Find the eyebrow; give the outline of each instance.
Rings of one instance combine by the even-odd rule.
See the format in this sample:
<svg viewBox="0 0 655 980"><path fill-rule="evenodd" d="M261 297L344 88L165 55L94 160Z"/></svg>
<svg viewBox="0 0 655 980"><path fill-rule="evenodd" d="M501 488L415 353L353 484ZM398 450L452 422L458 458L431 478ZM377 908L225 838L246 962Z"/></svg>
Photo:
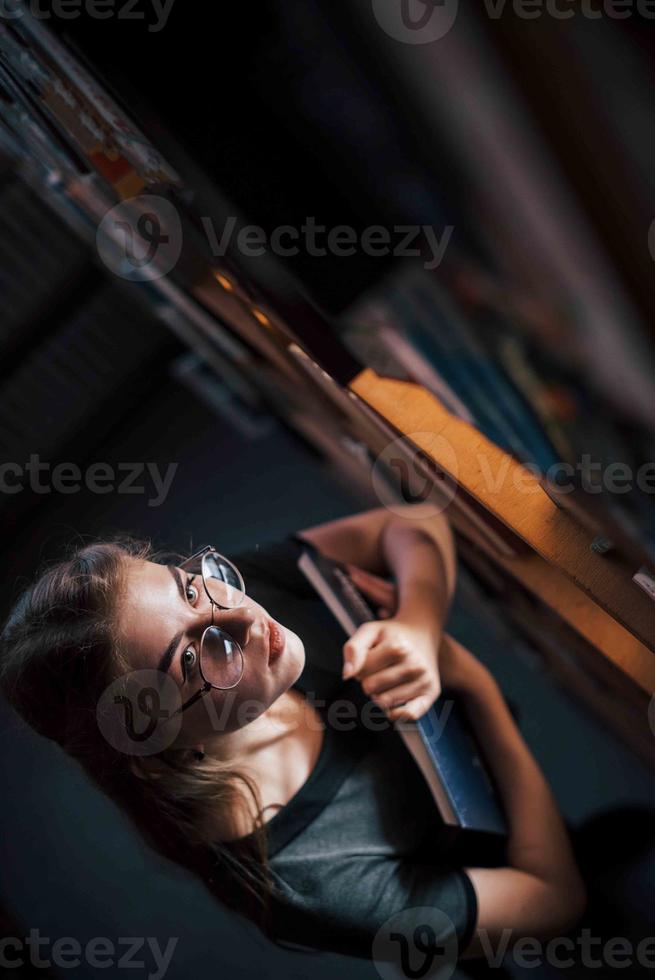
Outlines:
<svg viewBox="0 0 655 980"><path fill-rule="evenodd" d="M186 592L181 574L178 568L174 565L168 564L166 567L173 577L181 598L186 604Z"/></svg>
<svg viewBox="0 0 655 980"><path fill-rule="evenodd" d="M170 668L173 658L183 636L183 632L179 632L174 636L161 657L158 665L158 669L167 673ZM171 573L181 598L186 602L186 598L183 580L179 570L174 565L166 565L167 570Z"/></svg>

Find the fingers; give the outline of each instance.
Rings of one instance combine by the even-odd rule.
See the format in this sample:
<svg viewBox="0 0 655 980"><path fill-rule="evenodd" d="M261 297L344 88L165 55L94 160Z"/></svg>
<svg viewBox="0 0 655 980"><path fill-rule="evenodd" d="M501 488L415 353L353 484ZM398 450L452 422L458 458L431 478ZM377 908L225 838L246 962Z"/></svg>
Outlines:
<svg viewBox="0 0 655 980"><path fill-rule="evenodd" d="M386 712L387 717L394 722L413 722L417 721L429 710L431 703L429 696L422 695L418 697L410 700L404 705L388 709Z"/></svg>
<svg viewBox="0 0 655 980"><path fill-rule="evenodd" d="M394 589L396 587L387 580L356 565L348 563L346 567L350 575L354 578L355 577L364 584L372 588L387 592Z"/></svg>
<svg viewBox="0 0 655 980"><path fill-rule="evenodd" d="M391 720L402 719L415 720L423 715L434 702L440 693L438 681L424 675L422 671L401 666L397 666L370 676L362 685L364 692L378 705L382 708Z"/></svg>
<svg viewBox="0 0 655 980"><path fill-rule="evenodd" d="M387 608L394 608L397 600L396 586L354 565L348 564L347 568L354 584L372 601L377 605Z"/></svg>
<svg viewBox="0 0 655 980"><path fill-rule="evenodd" d="M407 683L372 699L384 710L386 715L392 720L401 717L421 717L429 708L433 702L430 691L415 683ZM415 714L416 710L420 710L419 715Z"/></svg>
<svg viewBox="0 0 655 980"><path fill-rule="evenodd" d="M436 700L441 691L439 674L426 673L424 665L419 661L414 662L393 660L391 664L378 656L378 664L385 664L379 670L371 670L367 660L366 677L359 676L364 693L383 709L391 720L399 718L415 719L422 716Z"/></svg>
<svg viewBox="0 0 655 980"><path fill-rule="evenodd" d="M422 665L418 658L414 659L414 654L405 641L397 638L393 637L380 640L368 654L365 665L358 674L360 681L383 669L401 663L411 668Z"/></svg>
<svg viewBox="0 0 655 980"><path fill-rule="evenodd" d="M370 674L362 682L362 688L369 697L376 697L401 686L416 683L422 677L422 671L418 667L410 668L405 665L395 665L393 667Z"/></svg>
<svg viewBox="0 0 655 980"><path fill-rule="evenodd" d="M344 645L343 651L344 659L343 678L346 679L359 673L363 667L369 655L369 651L375 644L381 629L381 624L377 622L369 622L361 625L348 641Z"/></svg>

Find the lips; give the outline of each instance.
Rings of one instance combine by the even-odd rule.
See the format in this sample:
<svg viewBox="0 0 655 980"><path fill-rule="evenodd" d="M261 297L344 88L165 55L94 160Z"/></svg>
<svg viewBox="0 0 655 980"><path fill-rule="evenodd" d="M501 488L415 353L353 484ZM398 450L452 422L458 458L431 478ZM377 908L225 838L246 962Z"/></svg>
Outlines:
<svg viewBox="0 0 655 980"><path fill-rule="evenodd" d="M275 661L284 651L286 643L286 638L285 633L282 627L274 621L269 619L268 623L269 629L269 664Z"/></svg>

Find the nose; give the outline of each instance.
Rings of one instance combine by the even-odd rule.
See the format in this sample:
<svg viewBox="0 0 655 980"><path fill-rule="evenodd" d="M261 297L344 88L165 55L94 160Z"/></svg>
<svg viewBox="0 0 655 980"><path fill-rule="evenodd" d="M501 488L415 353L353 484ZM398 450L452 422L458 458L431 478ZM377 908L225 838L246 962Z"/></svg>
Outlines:
<svg viewBox="0 0 655 980"><path fill-rule="evenodd" d="M205 601L199 611L200 615L193 625L193 629L198 633L199 639L205 629L212 625L212 609L213 611L213 624L226 632L243 648L249 642L252 627L257 621L255 610L247 598L239 607L226 609L213 605L205 595Z"/></svg>
<svg viewBox="0 0 655 980"><path fill-rule="evenodd" d="M251 604L246 599L241 606L231 609L222 609L214 606L214 624L227 632L243 649L249 641L252 627L257 622L257 617Z"/></svg>

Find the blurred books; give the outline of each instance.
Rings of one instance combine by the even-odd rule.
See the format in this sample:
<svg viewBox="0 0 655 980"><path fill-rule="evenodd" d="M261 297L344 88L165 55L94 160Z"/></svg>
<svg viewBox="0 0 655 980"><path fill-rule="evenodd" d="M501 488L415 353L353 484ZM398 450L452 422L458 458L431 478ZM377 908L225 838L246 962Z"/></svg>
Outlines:
<svg viewBox="0 0 655 980"><path fill-rule="evenodd" d="M597 535L603 535L610 541L609 551L618 552L637 568L646 563L655 568L655 509L650 495L639 488L637 477L655 448L650 434L632 425L628 432L609 404L604 404L596 392L581 384L579 373L563 369L560 357L552 355L542 333L541 344L520 325L520 302L513 309L499 287L482 298L475 279L468 281L465 262L441 278L417 267L401 267L347 310L341 321L341 339L357 357L381 375L416 382L430 391L451 414L477 427L492 442L535 471L552 499ZM633 477L616 492L610 479L618 462Z"/></svg>

